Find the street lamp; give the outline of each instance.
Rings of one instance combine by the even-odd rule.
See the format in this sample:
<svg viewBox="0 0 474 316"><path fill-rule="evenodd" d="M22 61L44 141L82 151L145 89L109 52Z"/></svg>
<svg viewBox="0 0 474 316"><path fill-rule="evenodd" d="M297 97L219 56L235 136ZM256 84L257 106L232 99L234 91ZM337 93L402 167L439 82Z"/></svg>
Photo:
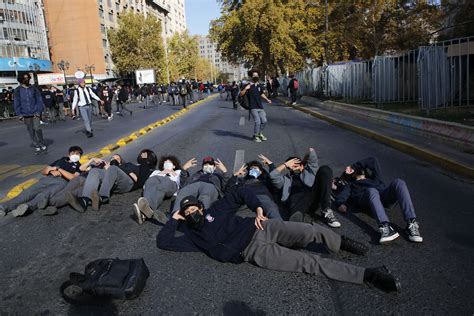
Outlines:
<svg viewBox="0 0 474 316"><path fill-rule="evenodd" d="M95 71L95 65L93 64L91 65L86 65L85 64L84 69L86 73L89 72L91 77L91 84L93 84L93 78L92 71Z"/></svg>
<svg viewBox="0 0 474 316"><path fill-rule="evenodd" d="M66 87L67 85L67 83L66 70L70 69L69 68L70 64L68 61L62 60L61 61L57 63L57 67L61 70L62 70L64 76L65 82Z"/></svg>

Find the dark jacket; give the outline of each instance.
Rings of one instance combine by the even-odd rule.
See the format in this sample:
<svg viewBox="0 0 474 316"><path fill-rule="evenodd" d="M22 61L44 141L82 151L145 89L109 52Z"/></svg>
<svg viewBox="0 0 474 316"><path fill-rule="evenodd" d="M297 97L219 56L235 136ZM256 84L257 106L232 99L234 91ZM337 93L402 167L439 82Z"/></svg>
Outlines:
<svg viewBox="0 0 474 316"><path fill-rule="evenodd" d="M228 179L221 171L217 170L211 174L207 174L200 170L191 176L190 177L188 171L181 171L187 173L187 178L186 182L181 184L181 188L192 183L201 181L202 182L213 184L216 188L218 192L220 197L222 197Z"/></svg>
<svg viewBox="0 0 474 316"><path fill-rule="evenodd" d="M41 92L41 93L44 106L48 108L52 108L56 106L56 98L54 93L49 90L45 90Z"/></svg>
<svg viewBox="0 0 474 316"><path fill-rule="evenodd" d="M141 189L144 185L146 181L149 177L153 171L153 170L150 166L146 164L142 164L138 165L131 163L124 163L118 167L128 175L130 175L130 173L134 173L137 177L137 182L134 182L134 186L132 190Z"/></svg>
<svg viewBox="0 0 474 316"><path fill-rule="evenodd" d="M180 222L174 219L170 219L157 236L157 247L165 250L185 252L194 251L202 251L212 258L222 262L242 263L241 253L247 247L255 233L256 229L254 222L255 218L244 218L240 217L235 214L239 207L245 204L253 211L262 206L253 192L247 188L243 188L239 190L225 195L225 197L213 203L211 207L204 211L205 220L203 226L198 230L191 229L183 222L180 226ZM175 237L175 233L179 225L185 236Z"/></svg>
<svg viewBox="0 0 474 316"><path fill-rule="evenodd" d="M344 186L340 193L336 197L335 202L338 206L346 203L351 201L356 202L363 196L367 189L371 188L375 188L379 191L384 190L386 186L381 179L381 171L379 163L377 159L373 157L370 157L363 160L357 162L351 165L354 170L364 169L366 175L366 179L360 180L355 180Z"/></svg>
<svg viewBox="0 0 474 316"><path fill-rule="evenodd" d="M14 90L14 105L15 113L19 116L30 116L39 115L44 110L44 106L41 94L39 90L34 86L30 86L27 88L21 85Z"/></svg>
<svg viewBox="0 0 474 316"><path fill-rule="evenodd" d="M117 98L119 102L124 103L128 100L128 90L123 87L121 87L118 93Z"/></svg>

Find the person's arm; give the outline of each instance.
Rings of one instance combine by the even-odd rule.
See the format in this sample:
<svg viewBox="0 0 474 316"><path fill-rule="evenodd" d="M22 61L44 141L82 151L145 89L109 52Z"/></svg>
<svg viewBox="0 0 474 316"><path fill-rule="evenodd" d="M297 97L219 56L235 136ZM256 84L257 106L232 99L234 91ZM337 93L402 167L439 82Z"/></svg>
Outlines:
<svg viewBox="0 0 474 316"><path fill-rule="evenodd" d="M159 232L157 238L157 247L164 250L174 251L181 252L196 252L201 250L195 246L190 239L186 236L175 237L175 233L177 229L180 220L181 221L185 219L178 213L180 212L175 212L173 216Z"/></svg>
<svg viewBox="0 0 474 316"><path fill-rule="evenodd" d="M56 171L57 169L57 167L53 166L46 166L41 170L41 174L45 176L49 175L51 171Z"/></svg>
<svg viewBox="0 0 474 316"><path fill-rule="evenodd" d="M261 95L261 98L265 100L265 101L270 104L273 102L269 99L268 98L263 92Z"/></svg>
<svg viewBox="0 0 474 316"><path fill-rule="evenodd" d="M14 90L14 98L13 100L14 110L16 114L17 115L21 118L23 115L22 110L21 112L20 99L20 87L19 87Z"/></svg>
<svg viewBox="0 0 474 316"><path fill-rule="evenodd" d="M309 153L308 160L306 166L311 170L313 174L317 174L316 173L319 167L317 154L316 153L314 149L315 148L309 148Z"/></svg>
<svg viewBox="0 0 474 316"><path fill-rule="evenodd" d="M369 169L372 171L372 175L370 175L370 178L375 179L380 179L381 177L381 169L377 158L373 157L368 157L368 158L358 161L350 166L354 169L358 169L362 168Z"/></svg>
<svg viewBox="0 0 474 316"><path fill-rule="evenodd" d="M246 87L240 91L240 96L244 96L246 93L250 88L250 84L246 85L248 86L244 86Z"/></svg>
<svg viewBox="0 0 474 316"><path fill-rule="evenodd" d="M92 164L96 164L97 165L103 162L104 161L98 158L91 158L89 161L84 164L81 164L81 166L79 168L80 171L86 171L90 168Z"/></svg>
<svg viewBox="0 0 474 316"><path fill-rule="evenodd" d="M69 181L78 176L79 176L79 172L71 173L61 168L59 168L56 170L60 172L62 177Z"/></svg>
<svg viewBox="0 0 474 316"><path fill-rule="evenodd" d="M71 108L73 112L74 111L78 104L78 99L79 89L76 89L74 92L72 104Z"/></svg>
<svg viewBox="0 0 474 316"><path fill-rule="evenodd" d="M338 209L343 205L345 206L350 197L351 193L351 188L350 184L348 184L343 187L343 188L340 192L340 193L335 196L335 204L338 208ZM345 207L342 208L345 210L339 210L345 212L347 208Z"/></svg>
<svg viewBox="0 0 474 316"><path fill-rule="evenodd" d="M284 185L284 176L282 173L286 168L286 167L285 163L283 163L270 172L270 179L272 183L273 186L278 189L282 189Z"/></svg>
<svg viewBox="0 0 474 316"><path fill-rule="evenodd" d="M89 93L91 97L98 101L103 102L94 92L92 89L88 89Z"/></svg>
<svg viewBox="0 0 474 316"><path fill-rule="evenodd" d="M41 93L38 88L34 87L33 88L35 92L35 115L39 115L38 116L42 113L44 109L44 105L43 100Z"/></svg>

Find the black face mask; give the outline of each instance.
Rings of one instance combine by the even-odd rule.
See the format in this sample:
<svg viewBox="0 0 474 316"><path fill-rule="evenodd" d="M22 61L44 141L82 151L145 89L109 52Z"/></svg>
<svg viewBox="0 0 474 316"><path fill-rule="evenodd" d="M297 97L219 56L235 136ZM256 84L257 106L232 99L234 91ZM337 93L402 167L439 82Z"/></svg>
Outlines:
<svg viewBox="0 0 474 316"><path fill-rule="evenodd" d="M204 223L204 215L202 214L198 211L195 212L187 216L186 217L186 222L187 226L191 229L196 230L200 229Z"/></svg>
<svg viewBox="0 0 474 316"><path fill-rule="evenodd" d="M142 165L144 164L148 164L148 162L147 158L143 158L141 157L139 158L138 159L138 163Z"/></svg>
<svg viewBox="0 0 474 316"><path fill-rule="evenodd" d="M259 82L259 77L252 77L252 81L255 83Z"/></svg>
<svg viewBox="0 0 474 316"><path fill-rule="evenodd" d="M118 160L114 159L110 161L110 165L115 166L119 166L120 164Z"/></svg>
<svg viewBox="0 0 474 316"><path fill-rule="evenodd" d="M22 82L22 84L27 85L29 85L30 81L30 79L28 78L24 78Z"/></svg>

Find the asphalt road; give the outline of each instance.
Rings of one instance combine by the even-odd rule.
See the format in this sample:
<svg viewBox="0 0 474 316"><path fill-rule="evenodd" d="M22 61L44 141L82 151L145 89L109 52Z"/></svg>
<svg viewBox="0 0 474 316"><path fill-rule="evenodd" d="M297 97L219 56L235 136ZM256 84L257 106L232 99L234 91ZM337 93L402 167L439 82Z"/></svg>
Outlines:
<svg viewBox="0 0 474 316"><path fill-rule="evenodd" d="M329 164L338 175L348 163L372 155L379 157L385 180L401 178L406 180L411 192L424 239L422 244L411 244L404 235L389 245L380 247L374 219L363 213L338 215L343 226L335 230L370 245L369 255L363 258L341 253L336 258L366 267L386 264L402 281L402 293L386 294L374 288L338 282L310 275L263 270L250 264L222 264L198 253L174 253L156 249L156 236L161 226L148 222L141 227L133 221L131 205L140 195L140 191L112 197L112 202L97 213L90 211L81 215L65 207L57 216L48 217L32 214L23 218L0 218L0 312L23 314L123 314L222 314L226 315L335 314L435 314L472 315L474 311L474 279L472 269L474 265L474 184L468 180L455 177L436 167L373 141L281 105L266 106L269 123L264 133L270 140L259 144L251 141L252 125L247 119L247 112L231 110L231 103L215 99L192 110L174 121L147 134L118 151L128 160L134 160L139 150L148 147L160 155L168 153L175 154L183 161L195 157L199 160L208 155L220 158L232 172L236 160L252 160L261 152L278 163L292 155L303 155L310 146L316 148L322 164ZM71 271L82 272L84 265L95 259L108 257L131 258L143 256L150 270L150 277L142 295L134 301L112 301L98 307L72 307L59 296L59 287ZM400 210L392 210L389 215L396 228L404 229ZM127 120L127 125L139 130L142 121Z"/></svg>

